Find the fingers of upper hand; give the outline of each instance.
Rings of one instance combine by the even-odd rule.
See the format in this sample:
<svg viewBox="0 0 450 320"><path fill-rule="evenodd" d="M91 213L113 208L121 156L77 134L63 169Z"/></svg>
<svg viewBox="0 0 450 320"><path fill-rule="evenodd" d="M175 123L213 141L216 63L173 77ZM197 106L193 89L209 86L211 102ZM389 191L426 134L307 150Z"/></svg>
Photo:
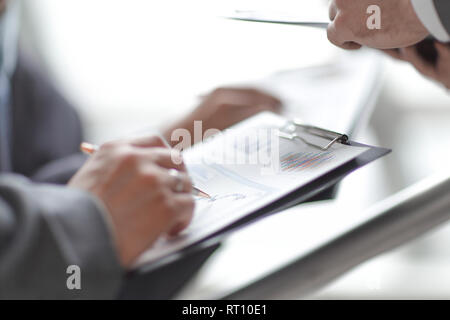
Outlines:
<svg viewBox="0 0 450 320"><path fill-rule="evenodd" d="M448 44L440 43L442 42L437 42L436 41L435 46L438 52L440 59L447 61L450 61L450 47Z"/></svg>
<svg viewBox="0 0 450 320"><path fill-rule="evenodd" d="M385 49L381 51L393 58L398 60L405 61L405 60L400 50L401 49Z"/></svg>
<svg viewBox="0 0 450 320"><path fill-rule="evenodd" d="M444 43L436 42L435 46L438 52L438 61L435 69L436 75L436 80L440 82L448 89L450 88L450 49L449 45Z"/></svg>
<svg viewBox="0 0 450 320"><path fill-rule="evenodd" d="M361 48L361 45L351 40L351 39L355 39L354 38L351 31L348 27L347 22L348 24L348 20L342 13L338 12L337 14L329 25L327 29L327 36L329 41L335 45L341 48L348 50L355 50Z"/></svg>
<svg viewBox="0 0 450 320"><path fill-rule="evenodd" d="M402 53L404 60L412 64L419 72L428 77L435 78L436 76L436 71L434 67L430 64L428 63L421 57L418 54L415 46L411 46L406 48L400 49Z"/></svg>
<svg viewBox="0 0 450 320"><path fill-rule="evenodd" d="M329 6L329 17L330 21L334 21L335 18L337 14L337 7L335 1L331 1L330 5Z"/></svg>
<svg viewBox="0 0 450 320"><path fill-rule="evenodd" d="M361 30L364 30L363 26L357 24L358 20L354 15L359 13L353 9L358 5L353 1L343 0L334 0L330 3L329 10L329 17L331 21L328 27L327 34L329 41L339 47L348 50L356 50L362 47L360 39L361 34ZM358 27L356 30L354 26Z"/></svg>

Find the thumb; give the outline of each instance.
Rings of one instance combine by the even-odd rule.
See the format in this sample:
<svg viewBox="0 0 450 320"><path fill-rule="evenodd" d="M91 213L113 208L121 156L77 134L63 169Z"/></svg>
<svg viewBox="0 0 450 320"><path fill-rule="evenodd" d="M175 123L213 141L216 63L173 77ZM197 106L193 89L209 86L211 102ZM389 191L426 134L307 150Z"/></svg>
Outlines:
<svg viewBox="0 0 450 320"><path fill-rule="evenodd" d="M348 50L357 50L362 48L362 45L359 44L355 42L349 41L342 44L342 48Z"/></svg>

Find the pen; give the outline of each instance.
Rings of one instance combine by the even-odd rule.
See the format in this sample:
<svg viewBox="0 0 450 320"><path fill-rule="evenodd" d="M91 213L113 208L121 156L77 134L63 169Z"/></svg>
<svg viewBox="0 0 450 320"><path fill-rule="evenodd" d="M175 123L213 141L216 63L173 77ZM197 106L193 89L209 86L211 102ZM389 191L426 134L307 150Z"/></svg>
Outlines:
<svg viewBox="0 0 450 320"><path fill-rule="evenodd" d="M303 20L300 18L285 16L268 12L261 11L243 10L236 10L230 14L223 16L223 18L233 20L252 22L263 23L276 24L291 25L309 27L324 29L328 29L329 22L324 20L325 21Z"/></svg>
<svg viewBox="0 0 450 320"><path fill-rule="evenodd" d="M82 152L88 155L91 155L98 151L99 147L96 145L91 144L89 143L83 142L82 144L81 142L80 148ZM204 192L194 186L193 187L192 195L197 196L208 199L211 199L211 196Z"/></svg>

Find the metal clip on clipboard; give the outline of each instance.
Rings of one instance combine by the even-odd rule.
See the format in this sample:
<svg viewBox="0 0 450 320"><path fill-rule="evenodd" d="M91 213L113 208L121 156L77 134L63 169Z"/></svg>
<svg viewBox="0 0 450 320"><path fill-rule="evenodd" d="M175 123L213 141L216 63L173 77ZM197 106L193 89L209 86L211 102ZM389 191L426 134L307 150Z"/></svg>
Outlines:
<svg viewBox="0 0 450 320"><path fill-rule="evenodd" d="M285 139L292 140L296 139L300 140L306 144L313 147L318 148L323 151L326 151L332 147L335 143L339 143L346 144L349 139L347 135L320 128L313 126L304 124L300 121L295 119L290 121L282 128L278 132L278 136ZM311 142L306 139L302 135L298 133L298 129L299 129L306 133L329 140L331 141L325 146L322 146L315 143Z"/></svg>

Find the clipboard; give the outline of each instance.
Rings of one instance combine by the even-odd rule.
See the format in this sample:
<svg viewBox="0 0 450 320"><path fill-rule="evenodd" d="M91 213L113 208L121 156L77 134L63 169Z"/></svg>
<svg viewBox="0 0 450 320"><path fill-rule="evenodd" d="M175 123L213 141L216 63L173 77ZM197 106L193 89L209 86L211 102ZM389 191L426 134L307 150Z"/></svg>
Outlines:
<svg viewBox="0 0 450 320"><path fill-rule="evenodd" d="M388 154L391 150L383 148L369 146L351 141L347 135L304 124L294 118L285 126L294 126L302 130L307 130L319 136L329 138L329 144L339 143L357 147L368 147L368 150L349 162L333 170L313 181L301 187L269 205L254 212L201 240L173 254L142 266L127 273L118 297L123 300L132 299L170 299L182 288L221 245L222 241L232 233L241 229L264 218L305 202L330 199L337 184L348 175L358 169ZM328 147L324 145L317 148Z"/></svg>
<svg viewBox="0 0 450 320"><path fill-rule="evenodd" d="M316 147L325 150L331 146L338 143L356 147L365 147L369 149L351 161L329 172L315 180L302 186L276 201L265 207L250 213L241 219L229 225L199 241L180 250L175 253L148 264L144 264L134 271L138 273L151 273L170 265L176 264L184 259L197 255L203 250L210 248L215 248L219 246L220 242L230 234L246 226L272 214L279 212L308 201L333 187L349 174L362 167L390 153L389 149L370 146L362 144L349 140L348 135L335 132L321 128L308 125L302 123L294 119L287 123L296 127L323 138L326 137L329 141L328 145L321 146L317 145Z"/></svg>

